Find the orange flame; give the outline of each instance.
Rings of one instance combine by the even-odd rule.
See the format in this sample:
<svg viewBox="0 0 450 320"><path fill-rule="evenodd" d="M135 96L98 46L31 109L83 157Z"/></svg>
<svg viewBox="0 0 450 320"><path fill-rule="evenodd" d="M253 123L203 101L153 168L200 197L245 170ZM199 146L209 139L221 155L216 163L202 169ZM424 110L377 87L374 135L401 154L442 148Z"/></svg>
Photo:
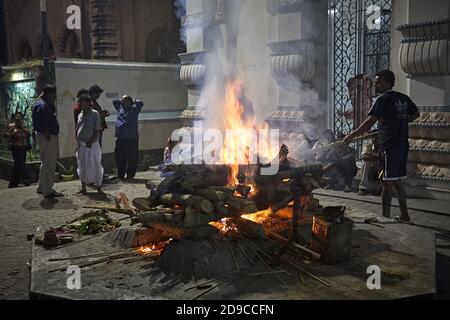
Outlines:
<svg viewBox="0 0 450 320"><path fill-rule="evenodd" d="M242 215L241 217L244 219L252 221L259 224L263 224L267 219L269 219L272 213L271 210L265 210L252 214Z"/></svg>
<svg viewBox="0 0 450 320"><path fill-rule="evenodd" d="M239 81L233 80L226 83L224 104L223 108L224 112L225 136L224 147L222 151L221 158L223 163L230 166L229 185L234 186L239 184L238 178L239 170L239 165L256 164L256 155L272 160L279 152L269 144L267 140L269 136L269 126L265 124L258 125L255 119L246 119L244 116L245 112L244 107L240 99L243 86Z"/></svg>
<svg viewBox="0 0 450 320"><path fill-rule="evenodd" d="M140 254L146 256L146 255L157 256L161 255L163 251L169 244L169 243L174 240L172 238L168 240L157 244L153 244L145 246L143 246L135 250Z"/></svg>
<svg viewBox="0 0 450 320"><path fill-rule="evenodd" d="M236 226L232 223L230 218L224 218L219 221L210 222L209 225L216 228L217 229L222 233L220 234L225 234L232 231L236 231L237 230Z"/></svg>

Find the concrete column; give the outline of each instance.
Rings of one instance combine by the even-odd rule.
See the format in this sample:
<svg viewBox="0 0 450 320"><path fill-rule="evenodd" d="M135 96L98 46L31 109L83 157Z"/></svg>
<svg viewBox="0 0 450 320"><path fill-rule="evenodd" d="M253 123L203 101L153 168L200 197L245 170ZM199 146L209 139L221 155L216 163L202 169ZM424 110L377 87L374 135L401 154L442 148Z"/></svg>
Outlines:
<svg viewBox="0 0 450 320"><path fill-rule="evenodd" d="M186 15L182 22L182 26L185 33L187 52L188 53L180 55L181 63L182 64L180 74L181 80L188 86L188 104L187 109L182 116L187 120L199 116L195 113L200 96L202 87L206 72L205 49L204 37L205 21L204 0L186 0Z"/></svg>
<svg viewBox="0 0 450 320"><path fill-rule="evenodd" d="M328 69L328 27L327 0L299 1L268 1L268 8L271 13L276 15L278 32L275 43L268 44L272 48L271 63L272 75L279 85L277 112L271 115L276 117L283 115L292 118L284 120L296 120L298 123L285 131L302 131L306 123L312 123L326 128L327 116L327 91ZM279 124L283 119L277 118L275 122ZM287 121L292 124L296 122Z"/></svg>
<svg viewBox="0 0 450 320"><path fill-rule="evenodd" d="M391 68L397 74L397 81L396 90L409 94L414 101L419 105L436 106L445 105L450 102L448 93L449 85L449 76L445 75L436 75L434 76L429 74L409 76L400 66L399 55L401 48L402 34L396 29L402 25L411 25L449 19L449 15L450 5L448 0L437 0L431 5L425 1L415 0L393 0L393 15ZM428 48L429 44L427 41L424 45Z"/></svg>

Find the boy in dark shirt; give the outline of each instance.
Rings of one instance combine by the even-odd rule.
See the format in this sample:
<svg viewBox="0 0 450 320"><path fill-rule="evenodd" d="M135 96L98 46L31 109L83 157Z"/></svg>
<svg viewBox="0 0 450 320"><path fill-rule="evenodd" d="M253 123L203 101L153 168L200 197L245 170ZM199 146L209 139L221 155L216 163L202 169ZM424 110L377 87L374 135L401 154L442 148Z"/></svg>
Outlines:
<svg viewBox="0 0 450 320"><path fill-rule="evenodd" d="M396 188L401 214L400 221L410 222L407 206L407 198L405 188L401 181L407 178L407 164L409 148L408 138L410 134L408 133L409 123L417 119L420 115L417 107L409 97L401 93L392 90L395 84L395 76L390 70L383 70L377 73L377 77L375 85L377 90L381 95L376 101L369 113L369 119L364 122L360 127L347 136L344 140L345 143L350 143L356 137L370 130L378 120L380 158L383 166L383 188L382 195L383 215L390 218L390 211L393 193L393 189Z"/></svg>

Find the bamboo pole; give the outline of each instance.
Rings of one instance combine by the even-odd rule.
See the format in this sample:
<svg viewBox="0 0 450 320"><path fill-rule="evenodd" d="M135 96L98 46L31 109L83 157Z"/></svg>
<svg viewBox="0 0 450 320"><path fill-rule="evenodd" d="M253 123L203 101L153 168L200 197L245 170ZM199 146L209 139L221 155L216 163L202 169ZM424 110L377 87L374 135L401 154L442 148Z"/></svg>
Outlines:
<svg viewBox="0 0 450 320"><path fill-rule="evenodd" d="M318 260L322 259L320 254L309 249L305 247L294 242L293 242L289 244L291 245L290 246L294 247L300 250L309 254L314 258ZM271 237L280 242L288 242L288 239L287 239L280 235L272 231L270 231L266 234L270 237Z"/></svg>

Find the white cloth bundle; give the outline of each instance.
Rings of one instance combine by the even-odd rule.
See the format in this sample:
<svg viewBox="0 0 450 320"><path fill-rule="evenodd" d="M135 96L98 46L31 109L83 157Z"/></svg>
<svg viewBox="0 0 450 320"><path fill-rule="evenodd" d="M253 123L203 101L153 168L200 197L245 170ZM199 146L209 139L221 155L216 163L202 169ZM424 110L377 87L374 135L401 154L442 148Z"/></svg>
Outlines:
<svg viewBox="0 0 450 320"><path fill-rule="evenodd" d="M93 184L98 187L101 187L103 178L104 170L101 163L102 157L102 153L101 148L99 142L95 142L91 148L87 148L85 143L81 143L76 154L77 161L78 165L78 174L81 181L87 184Z"/></svg>

